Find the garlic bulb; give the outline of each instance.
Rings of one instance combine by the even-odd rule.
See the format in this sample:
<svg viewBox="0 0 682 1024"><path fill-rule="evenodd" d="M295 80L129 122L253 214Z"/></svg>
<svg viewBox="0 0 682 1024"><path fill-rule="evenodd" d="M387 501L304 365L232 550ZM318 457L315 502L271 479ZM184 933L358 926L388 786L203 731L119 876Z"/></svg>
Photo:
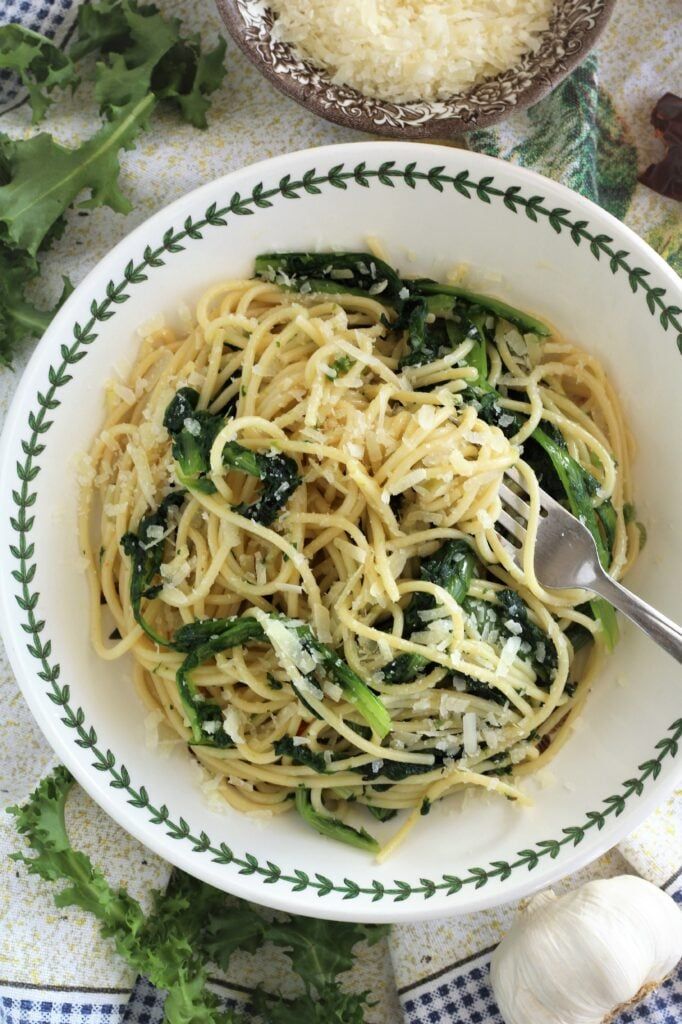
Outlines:
<svg viewBox="0 0 682 1024"><path fill-rule="evenodd" d="M550 889L532 898L493 954L491 966L491 982L505 1024L602 1024L627 1003L635 1002L656 987L673 969L682 955L682 914L671 897L652 884L636 876L623 876L593 881L558 898Z"/></svg>

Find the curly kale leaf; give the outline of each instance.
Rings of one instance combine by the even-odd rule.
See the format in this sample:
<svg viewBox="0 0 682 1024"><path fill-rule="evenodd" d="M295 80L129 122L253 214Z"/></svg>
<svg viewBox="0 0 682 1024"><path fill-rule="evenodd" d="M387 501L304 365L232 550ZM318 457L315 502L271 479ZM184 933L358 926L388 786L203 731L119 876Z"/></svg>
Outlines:
<svg viewBox="0 0 682 1024"><path fill-rule="evenodd" d="M302 978L305 990L302 995L292 1001L275 998L259 990L254 999L254 1007L269 1024L337 1024L364 1024L369 993L348 993L339 986L338 976L352 968L357 955L355 951L359 942L376 943L386 932L386 927L357 925L353 923L335 923L300 917L282 924L273 923L266 932L266 939L280 947L289 959L296 974Z"/></svg>
<svg viewBox="0 0 682 1024"><path fill-rule="evenodd" d="M150 93L120 110L116 118L104 126L89 139L75 148L63 146L45 132L28 139L15 141L0 135L0 148L6 173L5 182L0 188L0 241L35 256L55 224L84 190L90 191L90 198L80 205L89 208L105 205L120 213L127 213L133 207L118 189L119 152L122 148L131 149L139 133L146 124L155 102L154 96Z"/></svg>
<svg viewBox="0 0 682 1024"><path fill-rule="evenodd" d="M202 54L198 36L183 37L178 19L165 19L153 4L140 5L133 0L87 0L78 9L78 39L65 54L48 39L16 24L0 27L0 67L15 70L28 90L35 123L44 115L55 87L76 87L79 81L76 64L85 54L97 52L100 58L95 67L95 94L109 121L88 140L74 147L63 146L47 133L14 141L0 134L0 364L9 365L12 353L25 338L43 333L55 311L37 310L26 296L26 287L40 272L34 258L64 231L66 211L86 192L85 209L104 205L125 214L133 208L118 186L120 150L133 148L138 134L145 128L157 102L168 100L178 107L184 119L198 127L205 127L210 94L219 86L224 75L224 40L208 53Z"/></svg>
<svg viewBox="0 0 682 1024"><path fill-rule="evenodd" d="M96 68L95 93L101 110L109 116L115 116L116 111L150 92L159 100L169 100L179 108L184 120L198 128L207 128L206 113L210 105L209 95L221 85L224 75L225 41L220 37L214 50L203 55L198 35L183 37L180 19L165 17L154 4L139 4L133 0L101 0L98 4L84 3L79 10L76 40L70 49L70 55L76 60L92 52L99 52L101 59Z"/></svg>
<svg viewBox="0 0 682 1024"><path fill-rule="evenodd" d="M387 926L333 922L305 917L291 917L285 920L266 921L255 907L242 903L229 914L215 914L209 923L205 939L208 955L223 969L227 969L233 952L242 949L252 953L267 941L279 947L289 960L293 971L303 982L304 992L294 999L285 999L274 993L259 989L253 994L252 1006L268 1024L365 1024L365 1007L370 1005L367 993L348 993L341 988L339 976L351 970L359 954L358 947L361 942L372 946L388 932Z"/></svg>
<svg viewBox="0 0 682 1024"><path fill-rule="evenodd" d="M217 999L205 987L208 973L200 940L207 920L223 904L224 896L207 885L180 873L174 876L166 893L154 893L154 909L149 916L145 915L139 903L124 890L112 888L101 871L93 865L87 856L71 847L65 824L65 804L74 781L67 769L60 766L40 784L25 805L8 809L15 816L17 831L24 836L33 854L14 853L11 858L26 865L29 872L47 881L68 883L54 896L57 907L77 906L100 920L103 935L113 940L116 950L133 969L147 978L158 988L167 990L165 1017L167 1024L237 1024L232 1015L221 1013Z"/></svg>
<svg viewBox="0 0 682 1024"><path fill-rule="evenodd" d="M361 941L372 945L387 933L385 927L295 917L266 920L254 905L233 900L213 888L178 871L173 873L167 891L153 893L153 908L148 915L124 889L114 889L86 855L72 848L65 824L65 804L74 781L66 768L59 767L39 785L24 806L9 809L31 852L12 854L14 860L25 865L29 873L61 886L54 899L58 907L76 906L98 918L104 936L112 939L118 953L131 968L167 994L164 1009L165 1024L245 1024L242 1017L221 1010L219 1001L206 987L211 961L226 970L235 951L255 953L268 941L280 948L303 983L303 992L294 1000L283 999L279 994L256 990L252 1003L270 1024L297 1024L301 1021L323 1024L364 1024L367 993L353 994L343 991L338 978L353 967Z"/></svg>
<svg viewBox="0 0 682 1024"><path fill-rule="evenodd" d="M39 267L37 261L25 252L0 245L0 365L10 365L13 354L22 340L27 336L39 337L48 326L52 317L52 313L38 309L26 295L26 289L39 274Z"/></svg>
<svg viewBox="0 0 682 1024"><path fill-rule="evenodd" d="M65 148L44 133L31 139L3 143L10 178L0 189L0 225L4 226L3 240L35 255L49 230L84 189L92 193L86 206L108 205L117 212L130 212L130 205L117 188L119 149L131 148L158 100L171 98L179 104L186 119L200 127L205 127L206 96L221 83L224 44L202 58L196 38L181 40L178 19L165 19L153 5L140 6L130 0L103 0L98 5L84 4L79 11L79 40L71 51L77 57L97 48L105 59L97 65L95 92L112 121L79 147Z"/></svg>
<svg viewBox="0 0 682 1024"><path fill-rule="evenodd" d="M47 38L19 24L8 24L0 27L0 68L8 69L17 73L23 86L27 89L32 110L32 123L37 124L44 116L52 101L49 95L56 87L75 89L79 80L72 60L57 46Z"/></svg>
<svg viewBox="0 0 682 1024"><path fill-rule="evenodd" d="M307 992L292 1000L275 998L261 990L256 991L253 1000L254 1008L268 1024L313 1024L365 1024L365 1007L372 1005L368 1001L369 992L347 993L336 984L318 986L314 1000Z"/></svg>

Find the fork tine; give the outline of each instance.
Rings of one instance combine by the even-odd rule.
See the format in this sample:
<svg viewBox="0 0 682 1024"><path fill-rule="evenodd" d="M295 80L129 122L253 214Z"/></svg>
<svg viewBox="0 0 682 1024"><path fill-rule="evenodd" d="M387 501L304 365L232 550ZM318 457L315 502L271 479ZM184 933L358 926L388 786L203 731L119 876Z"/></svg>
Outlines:
<svg viewBox="0 0 682 1024"><path fill-rule="evenodd" d="M526 530L510 515L503 509L497 519L497 523L502 525L507 531L521 543L525 542Z"/></svg>
<svg viewBox="0 0 682 1024"><path fill-rule="evenodd" d="M522 489L525 494L529 494L528 489L523 477L515 465L504 470L505 475L515 484Z"/></svg>
<svg viewBox="0 0 682 1024"><path fill-rule="evenodd" d="M548 512L554 511L558 509L562 512L566 511L562 505L541 488L539 494L540 506Z"/></svg>
<svg viewBox="0 0 682 1024"><path fill-rule="evenodd" d="M512 490L504 484L501 484L499 488L499 494L504 504L510 507L527 521L530 516L530 505Z"/></svg>
<svg viewBox="0 0 682 1024"><path fill-rule="evenodd" d="M522 567L520 556L522 552L522 549L516 546L508 539L503 534L498 531L497 535L499 541L509 555L512 561L521 569Z"/></svg>

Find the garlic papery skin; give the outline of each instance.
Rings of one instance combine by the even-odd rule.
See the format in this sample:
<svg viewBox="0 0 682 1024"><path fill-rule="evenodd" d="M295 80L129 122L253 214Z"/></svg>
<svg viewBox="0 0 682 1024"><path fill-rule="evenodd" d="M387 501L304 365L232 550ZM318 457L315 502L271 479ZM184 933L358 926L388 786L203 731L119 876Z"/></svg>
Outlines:
<svg viewBox="0 0 682 1024"><path fill-rule="evenodd" d="M682 913L671 897L652 884L640 878L626 875L590 882L558 898L550 889L532 898L491 957L491 982L505 1024L602 1024L628 1003L638 1000L664 980L682 956Z"/></svg>

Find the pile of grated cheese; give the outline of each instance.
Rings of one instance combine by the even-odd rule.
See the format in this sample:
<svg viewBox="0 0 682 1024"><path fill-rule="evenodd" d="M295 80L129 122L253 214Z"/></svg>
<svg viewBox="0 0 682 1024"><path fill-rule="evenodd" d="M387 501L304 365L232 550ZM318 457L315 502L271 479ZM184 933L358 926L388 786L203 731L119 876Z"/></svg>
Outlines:
<svg viewBox="0 0 682 1024"><path fill-rule="evenodd" d="M351 85L366 95L397 102L442 100L514 65L523 54L538 47L542 33L548 29L553 5L552 0L270 0L269 6L277 16L274 32L276 38L294 45L302 55L330 71L335 83Z"/></svg>

